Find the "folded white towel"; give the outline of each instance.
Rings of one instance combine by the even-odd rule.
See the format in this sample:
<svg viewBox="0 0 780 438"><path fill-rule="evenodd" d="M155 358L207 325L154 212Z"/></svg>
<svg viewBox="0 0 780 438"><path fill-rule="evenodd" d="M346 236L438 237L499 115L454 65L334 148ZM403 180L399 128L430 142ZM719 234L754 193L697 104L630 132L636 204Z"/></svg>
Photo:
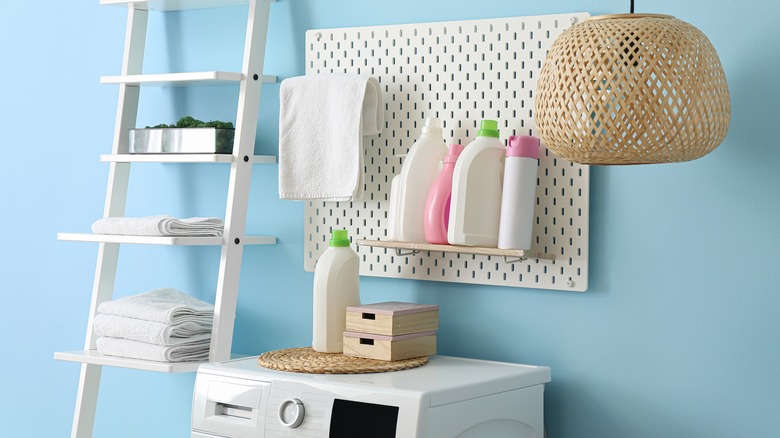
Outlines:
<svg viewBox="0 0 780 438"><path fill-rule="evenodd" d="M361 199L363 188L363 136L381 133L384 123L383 105L380 84L375 78L361 75L343 74L318 74L291 78L283 80L280 90L279 189L280 199L344 201Z"/></svg>
<svg viewBox="0 0 780 438"><path fill-rule="evenodd" d="M106 355L163 362L204 361L208 360L210 341L204 340L172 346L165 346L157 345L125 339L120 339L108 337L100 337L96 340L98 353Z"/></svg>
<svg viewBox="0 0 780 438"><path fill-rule="evenodd" d="M157 216L137 217L110 217L100 219L93 223L92 230L95 234L133 235L146 236L222 236L224 227L221 218L206 218L198 217L179 219L164 215Z"/></svg>
<svg viewBox="0 0 780 438"><path fill-rule="evenodd" d="M210 339L211 335L211 324L203 325L189 321L173 325L158 322L120 316L103 314L98 314L94 320L94 332L99 336L128 339L158 345L169 346Z"/></svg>
<svg viewBox="0 0 780 438"><path fill-rule="evenodd" d="M211 326L213 320L214 306L210 304L172 288L161 288L139 294L101 303L98 307L98 313L103 314L120 316L158 322L170 325L176 325L188 322L192 322L204 326Z"/></svg>

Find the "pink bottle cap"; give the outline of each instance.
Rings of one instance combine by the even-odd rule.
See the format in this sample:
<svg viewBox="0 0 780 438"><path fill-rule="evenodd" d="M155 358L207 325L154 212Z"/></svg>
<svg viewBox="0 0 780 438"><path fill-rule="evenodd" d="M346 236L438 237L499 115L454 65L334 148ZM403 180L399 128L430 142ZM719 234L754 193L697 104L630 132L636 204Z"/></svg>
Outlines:
<svg viewBox="0 0 780 438"><path fill-rule="evenodd" d="M536 159L539 159L539 139L532 136L510 136L507 143L506 157L524 157Z"/></svg>
<svg viewBox="0 0 780 438"><path fill-rule="evenodd" d="M465 147L459 144L450 144L448 153L444 159L444 163L455 163L458 157L464 149Z"/></svg>

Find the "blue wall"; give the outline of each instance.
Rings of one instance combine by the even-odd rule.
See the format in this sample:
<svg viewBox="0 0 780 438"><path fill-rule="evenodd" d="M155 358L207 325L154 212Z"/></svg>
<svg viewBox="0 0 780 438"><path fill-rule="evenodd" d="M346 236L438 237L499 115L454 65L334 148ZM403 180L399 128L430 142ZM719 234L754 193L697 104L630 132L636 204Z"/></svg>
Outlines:
<svg viewBox="0 0 780 438"><path fill-rule="evenodd" d="M509 288L363 278L364 301L394 299L438 303L442 309L439 349L446 354L552 366L553 380L546 390L546 422L550 438L673 437L776 437L780 435L780 283L777 279L780 205L780 150L777 139L780 63L779 3L767 0L744 3L726 0L677 2L641 1L638 10L672 14L697 26L709 36L720 55L729 82L733 108L730 133L720 148L702 159L686 164L592 168L590 290L584 294ZM119 73L126 15L122 8L99 7L96 0L73 2L7 2L0 13L0 107L5 153L0 165L2 251L0 267L5 328L0 385L0 435L7 437L60 437L69 434L80 366L51 359L54 351L78 349L83 345L96 251L94 244L56 242L57 231L85 231L102 213L108 166L97 158L110 150L117 88L98 84L98 76ZM302 271L303 209L301 204L276 199L276 165L254 167L247 231L279 236L278 246L246 249L233 351L250 354L309 343L312 274ZM628 1L445 1L283 0L273 6L266 71L284 77L303 74L303 40L306 29L468 19L584 11L594 14L624 12ZM188 437L193 375L169 375L110 368L104 370L95 429L95 437ZM149 38L146 72L240 68L244 9L151 16ZM223 215L228 170L222 166L153 164L133 167L127 214ZM213 299L218 248L124 247L121 253L116 295L129 295L166 284L206 299ZM184 94L161 90L143 91L139 125L173 119L187 112L203 118L233 118L236 92L210 89ZM256 153L276 153L278 84L265 86ZM196 48L181 48L184 40Z"/></svg>

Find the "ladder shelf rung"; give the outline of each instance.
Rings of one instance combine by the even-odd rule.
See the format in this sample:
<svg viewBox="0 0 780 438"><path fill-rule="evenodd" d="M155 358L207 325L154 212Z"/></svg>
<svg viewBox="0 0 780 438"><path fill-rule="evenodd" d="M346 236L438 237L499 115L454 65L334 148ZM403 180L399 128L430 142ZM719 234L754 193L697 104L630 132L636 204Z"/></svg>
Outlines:
<svg viewBox="0 0 780 438"><path fill-rule="evenodd" d="M239 72L213 71L206 71L202 72L168 73L102 76L99 81L103 84L123 84L137 86L167 87L188 86L205 86L220 85L239 84L244 77L243 73ZM262 79L263 83L275 83L277 78L272 75L262 75Z"/></svg>
<svg viewBox="0 0 780 438"><path fill-rule="evenodd" d="M156 245L202 246L205 245L218 246L224 244L224 237L220 236L214 237L191 237L169 236L139 236L117 235L82 233L57 233L57 239L63 241L71 241L105 243L147 244ZM243 244L248 245L272 245L276 243L276 237L270 236L245 236Z"/></svg>
<svg viewBox="0 0 780 438"><path fill-rule="evenodd" d="M229 163L233 161L233 156L229 154L104 154L100 156L100 161L105 162L143 162L166 163ZM270 155L254 155L252 159L253 164L271 164L276 163L276 156Z"/></svg>
<svg viewBox="0 0 780 438"><path fill-rule="evenodd" d="M59 360L98 365L168 373L195 372L200 364L209 362L208 361L196 362L160 362L103 355L96 350L78 350L76 351L54 352L54 359Z"/></svg>
<svg viewBox="0 0 780 438"><path fill-rule="evenodd" d="M248 0L100 0L101 5L131 6L136 9L162 11L173 11L211 8L245 5L248 4Z"/></svg>

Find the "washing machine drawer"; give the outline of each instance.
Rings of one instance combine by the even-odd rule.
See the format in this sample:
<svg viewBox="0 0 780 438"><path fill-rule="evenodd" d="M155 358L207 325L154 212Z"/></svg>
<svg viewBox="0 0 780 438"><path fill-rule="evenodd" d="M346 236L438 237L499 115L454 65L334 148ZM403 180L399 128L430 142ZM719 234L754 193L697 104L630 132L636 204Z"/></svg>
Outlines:
<svg viewBox="0 0 780 438"><path fill-rule="evenodd" d="M192 430L192 437L223 438L264 438L265 422L265 412L271 383L265 381L242 379L199 373L196 379L193 401Z"/></svg>

